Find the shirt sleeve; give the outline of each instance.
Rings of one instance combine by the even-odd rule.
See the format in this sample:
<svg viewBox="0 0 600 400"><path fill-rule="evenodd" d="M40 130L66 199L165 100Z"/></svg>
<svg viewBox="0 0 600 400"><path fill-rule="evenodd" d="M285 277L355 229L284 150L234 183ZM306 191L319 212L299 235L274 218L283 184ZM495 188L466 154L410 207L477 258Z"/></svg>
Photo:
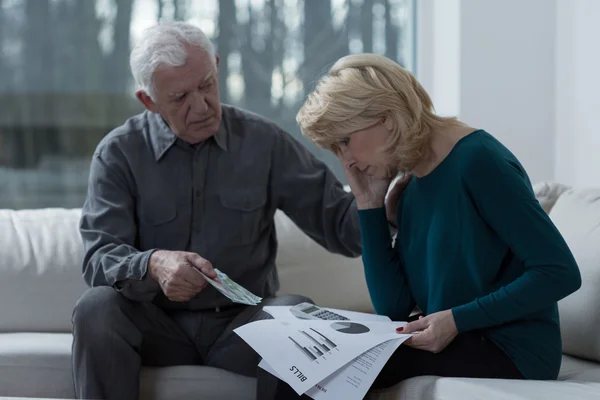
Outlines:
<svg viewBox="0 0 600 400"><path fill-rule="evenodd" d="M92 287L105 285L112 286L128 298L138 301L151 301L161 289L159 284L147 274L147 265L153 250L139 251L134 247L137 231L135 216L135 201L124 175L114 162L109 165L102 157L99 151L93 157L91 165L87 197L82 209L80 228L84 249L83 275L86 283Z"/></svg>
<svg viewBox="0 0 600 400"><path fill-rule="evenodd" d="M523 263L525 269L523 274L510 283L487 295L452 309L455 322L459 332L491 327L519 319L550 306L578 289L581 285L580 273L574 257L563 238L535 197L528 178L521 165L514 159L503 157L491 150L477 152L465 166L462 179L466 192L482 217L498 236Z"/></svg>
<svg viewBox="0 0 600 400"><path fill-rule="evenodd" d="M352 193L346 192L341 183L327 166L313 155L309 151L286 132L280 131L276 134L273 150L272 179L271 177L272 190L276 200L277 207L287 214L306 234L329 251L351 257L358 257L361 253L361 240L356 205Z"/></svg>
<svg viewBox="0 0 600 400"><path fill-rule="evenodd" d="M363 261L366 280L372 303L377 314L386 315L396 321L406 321L415 307L415 303L406 280L397 248L392 247L392 240L386 215L385 208L358 210L362 237Z"/></svg>

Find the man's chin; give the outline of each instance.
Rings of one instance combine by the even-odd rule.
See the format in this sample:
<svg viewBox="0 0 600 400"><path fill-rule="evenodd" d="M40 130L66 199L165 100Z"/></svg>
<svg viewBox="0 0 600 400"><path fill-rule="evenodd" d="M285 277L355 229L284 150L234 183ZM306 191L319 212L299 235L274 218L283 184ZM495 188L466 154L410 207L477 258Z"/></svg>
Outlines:
<svg viewBox="0 0 600 400"><path fill-rule="evenodd" d="M220 121L218 120L209 124L196 126L195 127L196 123L189 126L183 139L194 144L201 142L213 136L218 132L220 125Z"/></svg>
<svg viewBox="0 0 600 400"><path fill-rule="evenodd" d="M203 121L198 121L191 123L187 126L187 128L190 132L195 131L202 131L206 130L207 131L216 127L215 131L216 133L216 130L220 124L220 118L217 118L213 116Z"/></svg>

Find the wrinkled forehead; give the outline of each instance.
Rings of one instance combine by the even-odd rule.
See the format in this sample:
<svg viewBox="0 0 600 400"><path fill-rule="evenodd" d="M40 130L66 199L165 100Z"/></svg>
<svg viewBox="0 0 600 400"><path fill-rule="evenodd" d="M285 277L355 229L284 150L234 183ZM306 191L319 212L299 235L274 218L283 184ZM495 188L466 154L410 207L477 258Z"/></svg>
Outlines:
<svg viewBox="0 0 600 400"><path fill-rule="evenodd" d="M165 91L172 92L182 91L202 84L216 78L217 71L215 58L207 51L196 46L186 46L187 56L183 65L175 66L164 63L158 65L154 72L153 77L155 89L161 92Z"/></svg>

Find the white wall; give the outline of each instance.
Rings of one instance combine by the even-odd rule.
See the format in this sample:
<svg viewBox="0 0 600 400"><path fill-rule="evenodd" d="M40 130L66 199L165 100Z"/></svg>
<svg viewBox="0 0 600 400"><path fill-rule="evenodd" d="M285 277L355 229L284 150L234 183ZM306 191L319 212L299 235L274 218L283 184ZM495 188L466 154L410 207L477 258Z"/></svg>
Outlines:
<svg viewBox="0 0 600 400"><path fill-rule="evenodd" d="M554 118L555 96L555 40L556 0L461 0L461 24L460 115L462 120L476 127L486 129L506 145L520 160L534 182L553 178L555 158L555 122Z"/></svg>
<svg viewBox="0 0 600 400"><path fill-rule="evenodd" d="M556 180L569 184L600 186L600 135L596 126L596 116L600 114L600 53L600 0L419 0L418 46L417 75L434 100L438 113L459 115L466 122L490 131L514 152L524 165L533 181Z"/></svg>
<svg viewBox="0 0 600 400"><path fill-rule="evenodd" d="M460 99L460 4L460 0L416 0L419 19L417 23L417 69L416 73L420 82L428 92L434 103L436 111L439 115L450 116L459 115Z"/></svg>
<svg viewBox="0 0 600 400"><path fill-rule="evenodd" d="M556 126L557 130L555 176L557 180L579 186L600 186L600 133L599 129L600 113L600 0L558 0L557 23L556 80Z"/></svg>

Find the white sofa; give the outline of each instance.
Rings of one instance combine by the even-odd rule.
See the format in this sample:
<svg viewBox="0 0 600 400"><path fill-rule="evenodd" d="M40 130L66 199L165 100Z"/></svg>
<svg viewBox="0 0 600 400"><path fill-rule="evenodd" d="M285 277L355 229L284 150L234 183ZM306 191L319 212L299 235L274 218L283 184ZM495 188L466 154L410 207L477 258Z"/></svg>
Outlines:
<svg viewBox="0 0 600 400"><path fill-rule="evenodd" d="M81 278L82 248L78 230L79 210L44 209L18 211L0 210L0 396L59 398L73 398L71 366L71 311L76 300L86 288ZM563 234L574 252L582 272L583 285L580 291L560 302L564 349L563 365L558 382L485 380L426 377L413 378L384 391L373 393L369 398L383 400L408 399L600 399L600 290L600 190L572 190L562 185L542 183L535 187L538 198ZM329 254L298 230L285 215L278 213L276 218L280 245L278 264L282 285L281 293L300 293L309 296L321 305L368 312L372 310L363 276L361 261ZM256 380L212 368L182 366L165 368L145 368L142 373L141 391L143 399L253 399Z"/></svg>

